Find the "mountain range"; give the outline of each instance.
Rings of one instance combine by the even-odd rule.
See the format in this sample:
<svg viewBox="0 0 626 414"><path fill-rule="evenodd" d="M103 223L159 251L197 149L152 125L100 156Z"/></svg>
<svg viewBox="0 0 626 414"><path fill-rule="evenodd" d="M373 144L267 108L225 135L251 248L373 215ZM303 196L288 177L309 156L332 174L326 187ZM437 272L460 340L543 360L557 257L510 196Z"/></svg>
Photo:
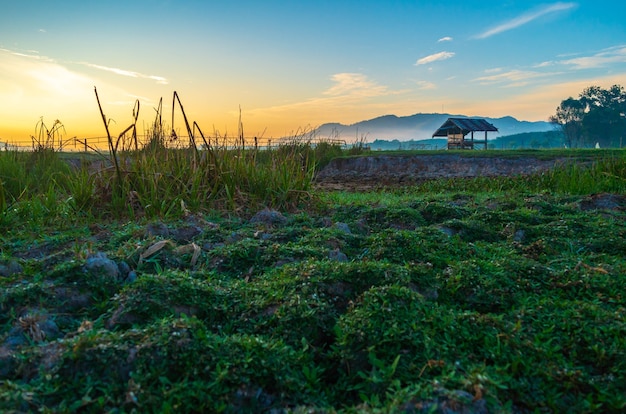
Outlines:
<svg viewBox="0 0 626 414"><path fill-rule="evenodd" d="M371 141L376 140L397 140L401 141L412 140L419 140L431 138L433 133L449 118L468 118L468 116L443 113L420 113L408 116L387 115L349 125L338 123L326 123L315 129L314 133L320 137L344 140L348 142L363 140ZM500 117L502 118L474 117L470 118L481 118L498 128L498 132L488 132L488 139L521 133L549 131L554 129L554 125L544 121L521 121L511 116ZM480 138L484 137L483 133L478 133Z"/></svg>

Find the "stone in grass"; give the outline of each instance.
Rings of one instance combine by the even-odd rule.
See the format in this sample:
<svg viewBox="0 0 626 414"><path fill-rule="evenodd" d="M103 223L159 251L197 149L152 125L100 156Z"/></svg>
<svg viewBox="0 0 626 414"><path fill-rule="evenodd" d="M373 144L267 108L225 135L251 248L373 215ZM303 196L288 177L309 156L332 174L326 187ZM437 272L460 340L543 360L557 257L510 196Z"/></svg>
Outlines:
<svg viewBox="0 0 626 414"><path fill-rule="evenodd" d="M124 278L128 275L131 270L130 266L125 261L121 261L117 263L118 269L120 274L120 278Z"/></svg>
<svg viewBox="0 0 626 414"><path fill-rule="evenodd" d="M279 212L275 210L267 208L258 212L250 219L250 223L254 224L259 223L269 226L281 226L287 224L287 218L285 217Z"/></svg>
<svg viewBox="0 0 626 414"><path fill-rule="evenodd" d="M352 234L352 233L347 223L338 222L334 224L335 229L336 229L341 232L347 234Z"/></svg>
<svg viewBox="0 0 626 414"><path fill-rule="evenodd" d="M18 318L14 326L9 332L2 345L6 349L14 349L20 346L27 345L33 342L42 342L46 340L53 340L59 338L61 334L59 327L50 317L46 312L39 310L33 310Z"/></svg>
<svg viewBox="0 0 626 414"><path fill-rule="evenodd" d="M348 262L348 258L347 255L342 252L338 249L335 249L330 251L328 256L331 261L346 262Z"/></svg>
<svg viewBox="0 0 626 414"><path fill-rule="evenodd" d="M116 262L108 258L105 253L97 252L87 258L84 268L85 272L91 276L98 277L104 279L120 280L120 270Z"/></svg>
<svg viewBox="0 0 626 414"><path fill-rule="evenodd" d="M137 277L137 273L134 271L130 271L124 281L125 283L130 284L128 283L133 283L136 281Z"/></svg>
<svg viewBox="0 0 626 414"><path fill-rule="evenodd" d="M203 230L199 227L195 225L186 225L175 229L171 233L172 237L176 242L180 244L189 243L196 237L202 234Z"/></svg>
<svg viewBox="0 0 626 414"><path fill-rule="evenodd" d="M592 194L579 202L579 206L582 211L595 210L622 210L626 209L626 196L608 193Z"/></svg>
<svg viewBox="0 0 626 414"><path fill-rule="evenodd" d="M516 242L520 243L525 241L526 237L526 232L523 230L516 230L513 236L513 240Z"/></svg>
<svg viewBox="0 0 626 414"><path fill-rule="evenodd" d="M23 272L23 269L21 265L15 260L11 260L8 264L1 264L0 267L0 277L9 277L15 274L19 274Z"/></svg>
<svg viewBox="0 0 626 414"><path fill-rule="evenodd" d="M145 230L147 235L150 236L154 236L152 237L159 236L165 238L169 237L170 232L169 231L168 226L161 222L157 222L155 223L150 223L146 225L146 229Z"/></svg>

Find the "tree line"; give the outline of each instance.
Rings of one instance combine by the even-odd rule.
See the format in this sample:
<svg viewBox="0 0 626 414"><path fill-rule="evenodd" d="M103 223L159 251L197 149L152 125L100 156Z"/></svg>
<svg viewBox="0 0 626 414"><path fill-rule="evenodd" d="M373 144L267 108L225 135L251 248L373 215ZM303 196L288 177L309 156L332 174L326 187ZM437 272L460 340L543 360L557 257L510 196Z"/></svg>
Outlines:
<svg viewBox="0 0 626 414"><path fill-rule="evenodd" d="M550 122L554 124L562 131L566 146L570 148L575 147L588 147L592 146L609 147L622 147L626 140L626 92L621 85L614 85L607 89L596 86L592 86L583 90L577 99L570 97L562 101L556 110L556 114L550 117Z"/></svg>

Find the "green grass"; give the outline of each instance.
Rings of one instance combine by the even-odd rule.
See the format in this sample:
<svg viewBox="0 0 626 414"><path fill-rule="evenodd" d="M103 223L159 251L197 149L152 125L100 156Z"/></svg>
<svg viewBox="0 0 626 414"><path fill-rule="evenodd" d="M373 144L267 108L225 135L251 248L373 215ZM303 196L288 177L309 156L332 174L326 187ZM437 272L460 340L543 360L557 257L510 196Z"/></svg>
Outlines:
<svg viewBox="0 0 626 414"><path fill-rule="evenodd" d="M313 186L314 172L341 150L329 145L313 146L300 140L265 151L214 144L212 150L166 149L157 143L142 150L117 152L119 169L94 169L91 160L69 167L64 154L44 150L33 153L0 152L0 412L388 412L486 409L490 412L623 412L626 408L626 190L626 161L623 152L607 152L584 167L572 164L535 176L432 181L405 188L364 193L322 192ZM88 270L87 259L102 252L120 268L123 261L136 275L136 279ZM267 206L282 212L284 220L256 223L249 218ZM190 240L180 236L192 229Z"/></svg>

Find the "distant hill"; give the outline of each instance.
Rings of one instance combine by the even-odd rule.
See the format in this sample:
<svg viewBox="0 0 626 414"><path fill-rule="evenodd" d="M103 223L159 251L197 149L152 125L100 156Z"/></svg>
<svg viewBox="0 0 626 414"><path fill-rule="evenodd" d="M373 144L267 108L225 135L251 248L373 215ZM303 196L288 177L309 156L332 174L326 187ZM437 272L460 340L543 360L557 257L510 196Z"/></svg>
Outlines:
<svg viewBox="0 0 626 414"><path fill-rule="evenodd" d="M409 116L400 117L393 115L387 115L349 125L334 123L323 124L314 131L318 137L343 139L349 142L364 139L370 142L377 140L396 140L401 141L430 139L435 131L450 117L468 118L464 115L443 114L435 113L420 113ZM521 133L549 131L554 129L550 122L540 121L521 121L509 116L500 118L478 117L484 119L498 128L499 133L489 132L488 139ZM481 132L478 138L484 137Z"/></svg>

